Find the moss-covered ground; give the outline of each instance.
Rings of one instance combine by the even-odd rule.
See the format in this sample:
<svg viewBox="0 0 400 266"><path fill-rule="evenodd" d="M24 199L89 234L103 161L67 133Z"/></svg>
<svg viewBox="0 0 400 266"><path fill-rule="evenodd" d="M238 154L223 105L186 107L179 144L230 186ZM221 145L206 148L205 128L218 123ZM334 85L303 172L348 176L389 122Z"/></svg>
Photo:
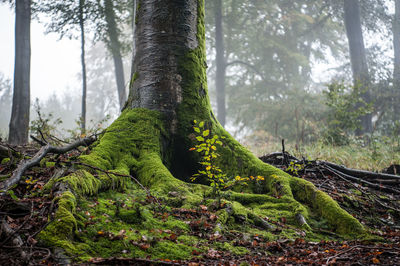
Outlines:
<svg viewBox="0 0 400 266"><path fill-rule="evenodd" d="M326 194L316 189L313 184L302 179L292 177L281 171L263 163L237 144L230 136L226 134L225 154L229 148L232 158L241 158L242 162L231 162L230 174L235 169L240 176L258 170L266 179L246 186L238 185L229 190L221 191L220 200L216 200L209 186L185 182L174 177L168 169L168 156L163 156L163 141L169 137L157 112L141 109L125 110L107 130L88 155L82 155L79 160L82 164L70 174L52 179L43 189L44 193L58 193L54 200L57 207L54 215L47 226L38 236L42 243L49 246L62 248L70 258L79 261L89 261L95 258L126 257L178 260L194 259L193 257L222 252L238 256L252 252L245 246L249 243L267 242L282 239L294 240L300 238L310 241L319 241L323 239L346 239L366 237L364 227ZM302 215L307 221L306 225L299 224L298 215ZM134 182L134 178L143 184L145 188ZM323 231L331 231L335 234L322 234ZM238 164L245 164L241 168Z"/></svg>

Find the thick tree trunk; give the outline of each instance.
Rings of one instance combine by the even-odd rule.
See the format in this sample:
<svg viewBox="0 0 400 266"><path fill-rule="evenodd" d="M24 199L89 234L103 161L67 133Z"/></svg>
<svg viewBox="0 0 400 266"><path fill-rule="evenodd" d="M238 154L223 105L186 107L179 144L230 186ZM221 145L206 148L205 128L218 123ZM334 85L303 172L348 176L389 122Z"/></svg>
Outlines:
<svg viewBox="0 0 400 266"><path fill-rule="evenodd" d="M107 32L109 37L109 41L108 45L113 57L117 87L119 99L120 108L121 110L126 100L126 95L124 73L121 52L121 46L118 37L118 32L115 17L115 13L112 1L110 0L105 0L104 5L105 3L105 11L107 26Z"/></svg>
<svg viewBox="0 0 400 266"><path fill-rule="evenodd" d="M9 128L9 138L8 140L10 144L24 144L28 142L29 121L30 111L30 59L31 55L30 38L31 0L16 0L16 13L15 36L15 58L14 81L14 86L12 110Z"/></svg>
<svg viewBox="0 0 400 266"><path fill-rule="evenodd" d="M226 65L224 51L223 31L222 24L222 0L215 0L215 34L216 56L216 74L215 81L217 100L217 116L218 120L223 127L225 125L226 117L226 100L225 87Z"/></svg>
<svg viewBox="0 0 400 266"><path fill-rule="evenodd" d="M400 120L400 109L399 105L400 99L400 0L395 0L395 12L393 24L393 36L394 58L394 68L393 77L394 95L395 95L393 103L395 116L396 120Z"/></svg>
<svg viewBox="0 0 400 266"><path fill-rule="evenodd" d="M84 16L84 12L85 0L80 0L79 3L79 23L81 34L81 55L82 77L82 93L81 114L81 133L85 135L86 129L86 108L87 88L87 77L86 73L85 52L85 37L84 20L85 20Z"/></svg>
<svg viewBox="0 0 400 266"><path fill-rule="evenodd" d="M371 98L368 86L370 85L370 81L363 38L360 16L360 12L358 0L344 0L344 19L349 46L351 63L353 75L354 85L364 91L361 96L366 103L370 103ZM372 114L368 114L361 117L361 129L357 130L355 134L360 135L372 132Z"/></svg>

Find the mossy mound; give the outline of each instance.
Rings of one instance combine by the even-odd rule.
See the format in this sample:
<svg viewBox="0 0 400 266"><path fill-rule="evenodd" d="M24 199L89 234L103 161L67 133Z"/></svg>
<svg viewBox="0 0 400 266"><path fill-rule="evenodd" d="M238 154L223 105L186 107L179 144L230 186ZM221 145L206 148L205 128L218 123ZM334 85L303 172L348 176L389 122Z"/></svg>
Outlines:
<svg viewBox="0 0 400 266"><path fill-rule="evenodd" d="M165 131L159 113L143 109L125 110L100 139L89 155L80 156L85 164L95 166L103 171L96 171L89 167L83 167L72 174L52 180L46 187L48 191L52 186L61 184L68 189L54 200L59 204L54 219L39 236L42 241L48 245L63 248L71 258L86 261L94 257L146 257L150 256L154 259L187 259L210 250L228 251L234 254L246 254L246 248L235 242L236 237L229 238L225 236L235 234L262 237L263 241L268 241L283 238L295 239L301 237L311 240L320 240L328 237L318 233L318 226L333 230L344 237L350 238L364 233L364 229L359 222L342 209L326 194L317 190L312 184L304 180L292 177L258 160L240 146L227 134L224 154L220 157L226 157L227 149L234 158L240 155L242 167L233 163L230 173L235 169L239 175L256 174L258 170L266 179L257 185L264 194L249 193L255 186L236 187L234 191L225 191L221 193L222 205L217 205L211 197L212 189L206 185L187 183L175 178L168 169L163 145L170 137ZM303 215L311 226L300 227L296 219L299 213ZM132 181L129 175L135 176L142 184L150 189L151 197L147 192ZM271 227L263 230L263 221L270 223ZM161 201L161 206L155 202L153 196ZM125 177L111 173L125 174Z"/></svg>

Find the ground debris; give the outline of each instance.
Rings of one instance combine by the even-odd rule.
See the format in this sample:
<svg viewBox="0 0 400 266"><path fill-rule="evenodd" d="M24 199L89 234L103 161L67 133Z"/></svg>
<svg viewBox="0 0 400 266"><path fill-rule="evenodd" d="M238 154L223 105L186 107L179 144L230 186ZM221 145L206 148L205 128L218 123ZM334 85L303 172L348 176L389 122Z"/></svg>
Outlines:
<svg viewBox="0 0 400 266"><path fill-rule="evenodd" d="M200 204L196 209L174 208L167 210L154 209L154 216L166 222L171 217L187 224L190 230L184 233L203 241L201 246L195 243L190 260L173 260L163 259L118 257L104 258L93 257L87 264L115 265L239 265L245 262L249 265L306 264L326 265L331 264L358 264L365 265L374 264L395 265L400 263L400 195L375 188L370 188L344 178L339 177L337 173L330 171L314 162L298 160L289 154L284 161L278 153L260 159L293 174L289 167L290 163L302 165L296 172L299 177L310 181L337 201L341 206L371 229L373 234L382 238L382 243L363 241L327 241L311 242L304 239L300 229L298 239L282 239L271 241L261 235L244 233L233 230L219 232L218 214L209 207ZM14 231L14 236L10 237L5 234L0 234L0 265L19 265L27 263L20 258L21 250L26 253L32 265L57 265L51 249L40 245L35 236L50 222L53 212L52 197L38 193L56 171L58 166L50 166L33 168L26 172L23 179L12 189L13 192L0 196L0 217ZM150 250L156 241L167 240L175 244L180 244L181 231L162 230L155 228L152 233L158 237L143 235L140 239L128 242L144 251ZM129 232L122 230L118 232L97 231L96 241L105 238L114 241L120 241ZM12 172L18 162L14 161L14 166L8 162L0 166L0 174L5 175ZM49 161L65 161L70 157L79 156L78 150L49 159ZM17 235L23 240L21 247L14 247L12 241ZM285 220L270 222L278 228L287 227ZM155 205L151 198L136 202L140 205ZM24 154L35 154L35 149L31 147L25 152L18 146L17 151ZM84 225L89 227L96 223L95 218L89 215L93 221ZM179 193L170 193L169 197L179 197ZM384 186L393 186L387 182ZM273 234L280 234L277 229ZM111 208L117 207L110 203ZM120 205L122 209L127 207ZM235 248L236 252L231 251Z"/></svg>

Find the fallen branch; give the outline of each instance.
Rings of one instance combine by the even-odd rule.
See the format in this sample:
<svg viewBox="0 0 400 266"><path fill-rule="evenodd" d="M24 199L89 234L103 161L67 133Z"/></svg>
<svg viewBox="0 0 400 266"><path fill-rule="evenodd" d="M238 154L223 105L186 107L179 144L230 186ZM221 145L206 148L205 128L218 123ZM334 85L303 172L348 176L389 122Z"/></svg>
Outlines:
<svg viewBox="0 0 400 266"><path fill-rule="evenodd" d="M383 173L377 173L368 171L352 169L329 162L323 161L319 161L319 162L345 174L364 179L381 179L394 180L398 180L400 183L400 176L396 175L389 174Z"/></svg>
<svg viewBox="0 0 400 266"><path fill-rule="evenodd" d="M363 179L352 176L339 171L331 167L327 164L322 164L321 166L325 168L327 170L343 179L347 180L348 182L349 180L354 181L360 183L372 188L382 191L400 194L400 192L399 190L388 187L378 184L372 183Z"/></svg>
<svg viewBox="0 0 400 266"><path fill-rule="evenodd" d="M88 146L93 143L97 139L93 135L76 141L68 145L61 147L56 147L48 144L40 149L32 158L28 160L24 160L20 162L16 170L13 171L13 175L7 180L0 184L0 191L1 189L0 195L4 195L4 192L8 190L10 187L19 182L22 176L26 170L34 166L39 164L42 159L49 153L62 154L74 149L80 146Z"/></svg>

